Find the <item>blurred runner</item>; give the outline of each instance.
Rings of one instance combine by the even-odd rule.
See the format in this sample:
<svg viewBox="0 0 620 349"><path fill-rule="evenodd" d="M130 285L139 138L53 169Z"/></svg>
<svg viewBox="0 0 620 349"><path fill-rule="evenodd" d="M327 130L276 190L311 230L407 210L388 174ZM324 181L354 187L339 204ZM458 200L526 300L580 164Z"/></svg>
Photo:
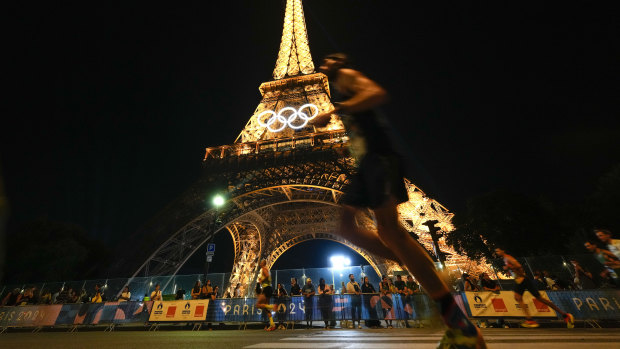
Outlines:
<svg viewBox="0 0 620 349"><path fill-rule="evenodd" d="M456 303L447 286L436 271L432 260L425 249L409 235L399 222L397 208L398 204L408 201L408 196L404 181L404 169L402 157L394 148L386 119L374 109L387 102L388 94L383 88L360 72L351 68L347 55L341 53L326 55L319 70L328 76L330 82L333 83L332 98L333 109L318 115L312 122L316 127L324 127L330 120L333 113L341 117L350 138L349 147L351 154L357 161L357 172L351 180L346 193L342 199L343 209L340 229L342 236L358 246L388 259L403 262L433 299L438 303L442 317L448 329L439 344L439 348L485 348L486 346L478 328L471 322ZM378 231L367 230L357 225L355 219L356 214L363 212L367 208L372 209L375 215Z"/></svg>

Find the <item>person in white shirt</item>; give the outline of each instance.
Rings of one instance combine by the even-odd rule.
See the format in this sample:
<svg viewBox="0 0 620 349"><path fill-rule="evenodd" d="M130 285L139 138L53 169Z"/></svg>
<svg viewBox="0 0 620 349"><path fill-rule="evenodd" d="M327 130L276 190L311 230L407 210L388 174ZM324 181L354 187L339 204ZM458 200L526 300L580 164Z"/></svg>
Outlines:
<svg viewBox="0 0 620 349"><path fill-rule="evenodd" d="M122 302L129 301L131 297L131 293L128 286L125 286L123 291L119 297L118 298L118 302Z"/></svg>
<svg viewBox="0 0 620 349"><path fill-rule="evenodd" d="M605 244L607 248L606 249L615 255L620 260L620 239L612 239L612 234L609 230L603 229L596 229L595 233L599 240Z"/></svg>
<svg viewBox="0 0 620 349"><path fill-rule="evenodd" d="M361 324L361 289L360 285L356 282L353 274L349 274L349 281L346 286L346 293L351 295L352 322L349 328L355 328L355 324L356 318L358 323L358 328L362 329Z"/></svg>

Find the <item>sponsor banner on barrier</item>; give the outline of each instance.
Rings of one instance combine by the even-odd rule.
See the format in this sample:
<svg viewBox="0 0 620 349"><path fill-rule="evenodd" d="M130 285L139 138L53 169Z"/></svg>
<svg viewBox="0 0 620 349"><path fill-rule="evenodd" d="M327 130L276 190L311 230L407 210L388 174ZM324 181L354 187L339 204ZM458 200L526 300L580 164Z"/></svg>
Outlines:
<svg viewBox="0 0 620 349"><path fill-rule="evenodd" d="M578 319L620 319L620 290L608 289L599 289L597 290L567 291L558 291L548 292L550 299L563 310L573 314Z"/></svg>
<svg viewBox="0 0 620 349"><path fill-rule="evenodd" d="M524 313L519 304L515 299L513 291L501 291L499 292L464 292L463 295L471 316L476 317L523 317ZM532 317L549 317L553 318L557 316L556 312L546 305L538 301L527 291L523 296L523 301L529 312ZM546 299L550 299L545 291L540 291L541 296Z"/></svg>
<svg viewBox="0 0 620 349"><path fill-rule="evenodd" d="M166 301L155 301L148 321L156 322L167 321L204 321L206 318L208 310L209 300L206 299L202 300L188 300Z"/></svg>
<svg viewBox="0 0 620 349"><path fill-rule="evenodd" d="M0 308L0 327L27 327L50 326L54 325L61 309L62 305L33 305L31 306L25 306L3 307Z"/></svg>
<svg viewBox="0 0 620 349"><path fill-rule="evenodd" d="M150 308L153 302L108 302L104 303L94 303L72 304L59 305L61 309L55 321L55 325L91 325L117 323L117 324L124 323L143 323L148 321L149 313Z"/></svg>

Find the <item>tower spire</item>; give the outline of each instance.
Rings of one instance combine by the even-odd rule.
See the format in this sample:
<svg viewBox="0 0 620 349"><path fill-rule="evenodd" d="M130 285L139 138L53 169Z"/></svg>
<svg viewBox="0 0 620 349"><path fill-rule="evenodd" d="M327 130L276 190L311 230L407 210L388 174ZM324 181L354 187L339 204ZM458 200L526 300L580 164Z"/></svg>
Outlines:
<svg viewBox="0 0 620 349"><path fill-rule="evenodd" d="M287 0L281 43L275 68L273 74L275 80L283 79L288 76L295 76L301 74L309 74L314 73L314 66L309 47L306 28L304 15L301 0Z"/></svg>

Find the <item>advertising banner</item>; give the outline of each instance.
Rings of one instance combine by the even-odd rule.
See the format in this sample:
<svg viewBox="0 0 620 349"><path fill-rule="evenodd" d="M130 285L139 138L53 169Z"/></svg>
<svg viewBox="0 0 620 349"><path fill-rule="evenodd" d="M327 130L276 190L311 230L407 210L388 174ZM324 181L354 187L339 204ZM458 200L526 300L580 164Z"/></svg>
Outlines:
<svg viewBox="0 0 620 349"><path fill-rule="evenodd" d="M114 323L118 324L125 323L143 323L148 321L149 312L153 302L107 302L105 303L94 303L72 304L58 305L61 309L57 316L55 323L57 325L78 325L82 324L87 325L107 324Z"/></svg>
<svg viewBox="0 0 620 349"><path fill-rule="evenodd" d="M207 314L208 305L210 303L208 299L202 300L188 300L166 301L157 301L153 303L153 307L149 319L150 322L163 322L186 321L205 321Z"/></svg>
<svg viewBox="0 0 620 349"><path fill-rule="evenodd" d="M2 307L0 309L0 327L28 327L49 326L53 326L58 315L61 309L62 305L33 305L29 306Z"/></svg>
<svg viewBox="0 0 620 349"><path fill-rule="evenodd" d="M608 289L600 289L596 290L568 291L558 291L548 292L550 299L563 310L573 314L578 319L616 319L620 319L620 290Z"/></svg>
<svg viewBox="0 0 620 349"><path fill-rule="evenodd" d="M462 295L471 316L476 317L523 317L524 313L519 304L514 297L514 292L510 291L501 291L499 292L463 292ZM557 318L556 312L546 305L538 301L527 291L523 296L523 301L529 312L532 317L538 317ZM546 292L540 291L541 296L546 299L549 299Z"/></svg>

